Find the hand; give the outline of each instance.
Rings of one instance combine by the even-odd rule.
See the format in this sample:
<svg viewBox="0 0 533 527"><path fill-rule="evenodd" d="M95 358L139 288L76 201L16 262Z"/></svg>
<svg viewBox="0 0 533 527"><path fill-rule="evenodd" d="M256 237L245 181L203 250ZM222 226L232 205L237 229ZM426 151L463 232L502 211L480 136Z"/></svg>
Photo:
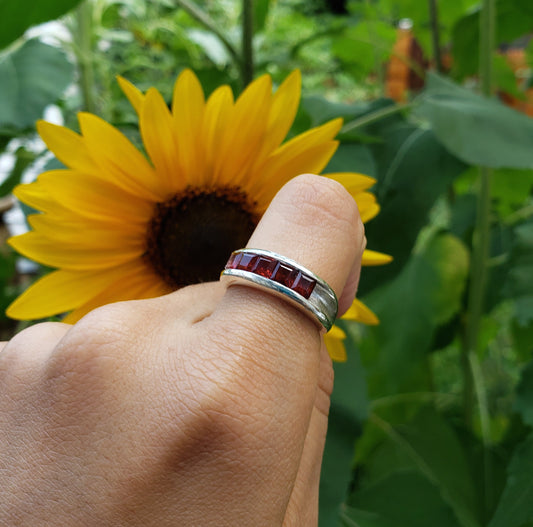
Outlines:
<svg viewBox="0 0 533 527"><path fill-rule="evenodd" d="M0 352L0 526L40 526L308 526L317 524L318 486L333 376L331 364L315 322L280 298L240 284L225 289L219 282L187 287L165 297L112 304L93 311L74 326L57 323L38 324L19 333ZM247 246L271 250L298 261L328 282L338 295L341 314L355 296L365 238L355 203L339 184L325 178L306 175L294 179L278 193Z"/></svg>

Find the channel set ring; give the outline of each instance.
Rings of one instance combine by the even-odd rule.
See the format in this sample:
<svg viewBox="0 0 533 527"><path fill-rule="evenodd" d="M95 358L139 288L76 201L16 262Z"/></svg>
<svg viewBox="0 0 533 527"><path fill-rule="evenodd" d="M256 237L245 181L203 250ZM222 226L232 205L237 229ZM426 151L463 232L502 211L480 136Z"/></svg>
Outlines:
<svg viewBox="0 0 533 527"><path fill-rule="evenodd" d="M231 285L235 284L246 285L260 289L279 297L301 310L327 331L333 326L338 310L338 301L334 291L326 282L304 267L293 260L267 250L245 248L233 252L221 274L221 281Z"/></svg>

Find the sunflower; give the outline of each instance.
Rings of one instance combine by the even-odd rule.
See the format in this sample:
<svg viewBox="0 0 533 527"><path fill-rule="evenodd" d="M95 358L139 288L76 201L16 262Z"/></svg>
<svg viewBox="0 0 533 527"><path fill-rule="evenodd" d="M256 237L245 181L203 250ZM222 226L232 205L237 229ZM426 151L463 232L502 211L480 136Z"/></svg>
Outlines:
<svg viewBox="0 0 533 527"><path fill-rule="evenodd" d="M334 119L282 143L294 121L300 98L300 73L294 70L273 94L271 76L265 75L252 82L235 102L230 86L221 86L206 100L197 77L187 68L179 76L174 87L171 111L155 87L143 93L125 79L119 77L119 83L138 115L141 135L146 155L140 151L117 129L93 114L79 113L80 134L44 121L37 122L38 132L49 148L67 168L43 172L34 183L18 186L14 193L21 201L40 212L27 217L32 230L9 240L10 245L23 255L55 270L39 279L9 306L7 315L16 319L35 319L66 313L65 322L73 323L95 308L111 302L160 296L190 284L217 279L231 250L244 246L261 216L278 190L290 179L303 172L320 174L339 145L334 139L342 124L342 119ZM335 173L326 175L342 183L357 201L363 220L367 221L378 213L379 208L373 195L366 191L375 182L371 177L353 173ZM333 358L345 360L342 329L336 327L327 337L327 344ZM378 322L372 312L357 300L347 314L348 318L371 324ZM387 263L388 256L366 250L362 262L367 265ZM202 264L205 252L211 255L209 265Z"/></svg>

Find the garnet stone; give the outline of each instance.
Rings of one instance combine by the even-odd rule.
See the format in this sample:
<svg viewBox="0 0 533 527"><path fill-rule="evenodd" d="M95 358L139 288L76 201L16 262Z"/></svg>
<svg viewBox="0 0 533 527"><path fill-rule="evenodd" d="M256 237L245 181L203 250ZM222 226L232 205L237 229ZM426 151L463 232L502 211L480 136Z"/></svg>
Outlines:
<svg viewBox="0 0 533 527"><path fill-rule="evenodd" d="M298 269L273 257L269 256L260 255L250 251L245 251L238 253L233 253L228 261L226 265L226 269L244 270L270 279L287 287L307 299L309 298L316 284L316 280Z"/></svg>

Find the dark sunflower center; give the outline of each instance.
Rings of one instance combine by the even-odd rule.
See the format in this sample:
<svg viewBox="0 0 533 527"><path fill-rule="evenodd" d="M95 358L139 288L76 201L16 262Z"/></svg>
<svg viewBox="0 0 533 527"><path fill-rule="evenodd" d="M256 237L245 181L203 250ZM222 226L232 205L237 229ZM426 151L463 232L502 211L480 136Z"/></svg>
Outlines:
<svg viewBox="0 0 533 527"><path fill-rule="evenodd" d="M233 250L244 247L257 223L258 217L253 211L253 204L248 201L246 194L237 188L228 187L219 189L203 190L188 188L182 193L163 203L157 203L147 234L147 248L145 257L162 279L174 289L201 282L218 280L220 273Z"/></svg>

